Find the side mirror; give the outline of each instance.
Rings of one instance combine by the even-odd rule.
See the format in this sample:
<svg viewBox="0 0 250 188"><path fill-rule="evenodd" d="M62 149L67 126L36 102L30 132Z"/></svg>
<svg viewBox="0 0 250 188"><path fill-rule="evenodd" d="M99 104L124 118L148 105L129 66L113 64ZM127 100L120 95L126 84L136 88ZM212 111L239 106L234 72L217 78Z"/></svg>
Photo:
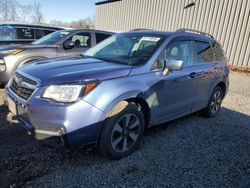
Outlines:
<svg viewBox="0 0 250 188"><path fill-rule="evenodd" d="M169 70L181 70L183 67L184 61L182 60L173 59L169 59L165 62L164 71L163 69L163 74L166 75L169 73Z"/></svg>
<svg viewBox="0 0 250 188"><path fill-rule="evenodd" d="M70 41L65 41L63 44L64 48L67 49L72 49L74 46L75 45L74 42Z"/></svg>

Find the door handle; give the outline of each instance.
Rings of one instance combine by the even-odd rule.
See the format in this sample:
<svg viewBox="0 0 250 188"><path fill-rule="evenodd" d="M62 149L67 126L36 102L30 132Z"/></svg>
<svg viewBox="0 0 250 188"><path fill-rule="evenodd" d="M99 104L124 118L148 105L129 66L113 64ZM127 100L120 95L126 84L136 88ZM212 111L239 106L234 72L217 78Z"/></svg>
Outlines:
<svg viewBox="0 0 250 188"><path fill-rule="evenodd" d="M204 75L204 71L199 71L201 72L193 72L189 74L189 78L193 78L191 79L195 78L199 78L203 76Z"/></svg>

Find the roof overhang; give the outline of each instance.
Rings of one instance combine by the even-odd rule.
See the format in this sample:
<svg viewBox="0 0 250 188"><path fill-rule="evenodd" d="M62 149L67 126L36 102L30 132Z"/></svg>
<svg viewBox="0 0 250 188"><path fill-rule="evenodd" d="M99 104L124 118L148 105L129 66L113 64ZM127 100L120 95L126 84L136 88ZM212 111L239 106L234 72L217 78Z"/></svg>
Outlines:
<svg viewBox="0 0 250 188"><path fill-rule="evenodd" d="M122 1L120 0L97 0L95 4L95 5L99 5L111 3L119 1Z"/></svg>

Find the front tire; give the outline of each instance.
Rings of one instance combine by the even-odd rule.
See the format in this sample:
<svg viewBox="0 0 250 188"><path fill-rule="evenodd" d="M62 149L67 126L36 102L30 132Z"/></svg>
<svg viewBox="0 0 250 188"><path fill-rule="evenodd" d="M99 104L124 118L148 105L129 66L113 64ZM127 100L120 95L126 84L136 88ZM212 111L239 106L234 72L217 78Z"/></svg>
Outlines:
<svg viewBox="0 0 250 188"><path fill-rule="evenodd" d="M212 93L211 97L210 97L208 105L204 110L204 112L205 116L209 117L213 117L217 115L221 109L221 105L223 98L224 94L221 88L222 87L216 86Z"/></svg>
<svg viewBox="0 0 250 188"><path fill-rule="evenodd" d="M104 127L101 134L99 142L99 151L106 157L112 159L119 159L129 155L137 149L143 137L144 129L145 125L144 118L143 114L141 110L136 104L123 101L116 106L111 112L106 120L105 119Z"/></svg>

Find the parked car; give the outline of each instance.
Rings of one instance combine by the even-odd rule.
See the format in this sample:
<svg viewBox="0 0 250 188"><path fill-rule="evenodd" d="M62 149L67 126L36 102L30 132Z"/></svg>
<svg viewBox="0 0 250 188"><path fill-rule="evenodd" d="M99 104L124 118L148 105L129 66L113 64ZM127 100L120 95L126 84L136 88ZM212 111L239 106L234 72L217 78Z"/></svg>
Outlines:
<svg viewBox="0 0 250 188"><path fill-rule="evenodd" d="M202 109L207 116L212 117L217 115L221 108L221 103L227 92L229 83L229 70L226 58L220 44L211 36L198 31L180 30L175 32L141 31L137 31L117 34L100 43L87 51L83 57L72 57L37 61L23 66L16 72L6 88L6 98L10 110L28 131L38 139L58 138L66 145L83 148L97 146L102 154L112 159L118 159L127 155L136 150L143 137L144 129L165 122L175 119Z"/></svg>
<svg viewBox="0 0 250 188"><path fill-rule="evenodd" d="M55 31L63 29L61 28L45 25L26 24L12 23L3 23L5 24L0 24L0 46L4 45L8 45L13 44L11 45L20 44L27 44L32 42Z"/></svg>
<svg viewBox="0 0 250 188"><path fill-rule="evenodd" d="M71 56L83 54L86 50L95 45L101 41L112 35L114 33L94 30L73 29L68 30L61 30L50 34L37 40L30 44L17 46L10 46L0 51L0 83L4 84L8 82L11 76L15 70L24 64L32 61L44 58L50 58L64 56Z"/></svg>

